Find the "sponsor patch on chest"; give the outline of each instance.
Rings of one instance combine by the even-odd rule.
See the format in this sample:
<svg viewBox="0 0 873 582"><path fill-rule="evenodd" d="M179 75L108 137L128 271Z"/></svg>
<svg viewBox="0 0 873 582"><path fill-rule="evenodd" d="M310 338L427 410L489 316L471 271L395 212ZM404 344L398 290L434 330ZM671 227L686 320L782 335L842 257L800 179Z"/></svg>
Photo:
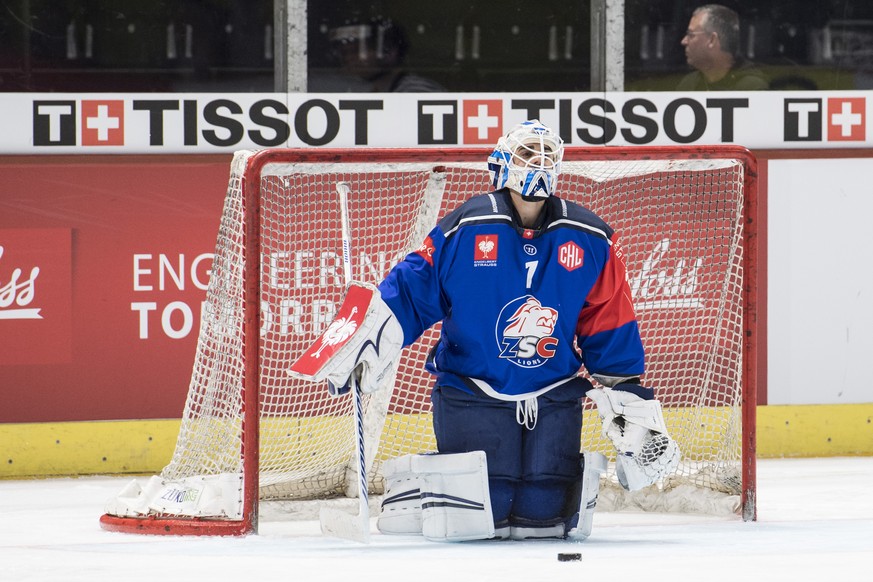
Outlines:
<svg viewBox="0 0 873 582"><path fill-rule="evenodd" d="M498 253L498 235L476 235L474 245L474 256L473 260L474 266L496 266Z"/></svg>

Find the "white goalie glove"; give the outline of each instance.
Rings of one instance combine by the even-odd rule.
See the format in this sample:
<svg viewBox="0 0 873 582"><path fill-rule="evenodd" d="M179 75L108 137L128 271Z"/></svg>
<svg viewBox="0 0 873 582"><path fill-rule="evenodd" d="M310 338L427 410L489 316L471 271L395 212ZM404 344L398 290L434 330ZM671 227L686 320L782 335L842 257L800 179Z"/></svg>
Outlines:
<svg viewBox="0 0 873 582"><path fill-rule="evenodd" d="M659 400L645 400L633 393L609 388L603 389L597 388L588 391L588 396L595 402L603 427L603 435L611 440L617 451L616 472L620 485L629 491L634 491L651 485L677 468L681 454L677 443L668 435Z"/></svg>
<svg viewBox="0 0 873 582"><path fill-rule="evenodd" d="M360 390L364 393L371 393L382 387L389 375L393 374L396 360L403 346L403 331L392 311L382 299L377 287L361 283L351 283L336 316L327 329L288 370L289 375L312 381L327 380L330 394L336 396L349 392L351 376L355 375Z"/></svg>

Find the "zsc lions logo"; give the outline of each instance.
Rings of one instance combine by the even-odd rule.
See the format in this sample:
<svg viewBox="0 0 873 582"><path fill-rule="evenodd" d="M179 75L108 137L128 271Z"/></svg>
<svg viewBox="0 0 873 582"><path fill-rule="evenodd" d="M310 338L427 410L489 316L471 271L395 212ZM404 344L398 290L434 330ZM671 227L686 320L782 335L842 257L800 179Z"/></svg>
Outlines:
<svg viewBox="0 0 873 582"><path fill-rule="evenodd" d="M552 336L557 322L558 312L554 309L544 306L533 296L527 295L513 300L506 304L499 315L496 327L496 339L501 358L507 359L519 366L529 368L541 366L554 355L558 340Z"/></svg>

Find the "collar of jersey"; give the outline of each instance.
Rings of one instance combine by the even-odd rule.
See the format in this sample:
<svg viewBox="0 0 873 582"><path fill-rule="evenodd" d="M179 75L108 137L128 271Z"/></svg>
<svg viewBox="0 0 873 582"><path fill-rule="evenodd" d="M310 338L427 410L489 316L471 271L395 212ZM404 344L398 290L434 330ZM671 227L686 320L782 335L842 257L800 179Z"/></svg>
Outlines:
<svg viewBox="0 0 873 582"><path fill-rule="evenodd" d="M545 230L545 226L549 223L551 214L551 205L547 199L540 214L537 219L536 224L532 227L524 227L511 199L512 194L508 188L503 189L506 202L510 210L513 226L520 236L524 236L525 233L532 233L532 236L527 238L536 238Z"/></svg>

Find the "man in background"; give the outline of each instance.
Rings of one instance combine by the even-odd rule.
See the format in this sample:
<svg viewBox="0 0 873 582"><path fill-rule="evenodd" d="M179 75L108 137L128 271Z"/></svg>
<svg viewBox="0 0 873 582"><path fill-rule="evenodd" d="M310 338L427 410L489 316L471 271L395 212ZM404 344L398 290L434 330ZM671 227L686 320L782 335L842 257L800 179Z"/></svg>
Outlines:
<svg viewBox="0 0 873 582"><path fill-rule="evenodd" d="M761 70L740 55L739 46L739 19L736 12L722 5L710 4L696 8L693 13L685 35L681 41L688 63L695 71L685 76L677 86L677 91L729 91L768 90L769 84Z"/></svg>
<svg viewBox="0 0 873 582"><path fill-rule="evenodd" d="M405 66L405 61L410 45L405 31L396 23L388 19L379 18L363 23L352 23L332 28L328 34L333 59L338 65L338 77L347 81L349 86L338 89L361 92L446 92L445 88L435 81L410 72ZM309 90L324 90L323 84L314 83Z"/></svg>

